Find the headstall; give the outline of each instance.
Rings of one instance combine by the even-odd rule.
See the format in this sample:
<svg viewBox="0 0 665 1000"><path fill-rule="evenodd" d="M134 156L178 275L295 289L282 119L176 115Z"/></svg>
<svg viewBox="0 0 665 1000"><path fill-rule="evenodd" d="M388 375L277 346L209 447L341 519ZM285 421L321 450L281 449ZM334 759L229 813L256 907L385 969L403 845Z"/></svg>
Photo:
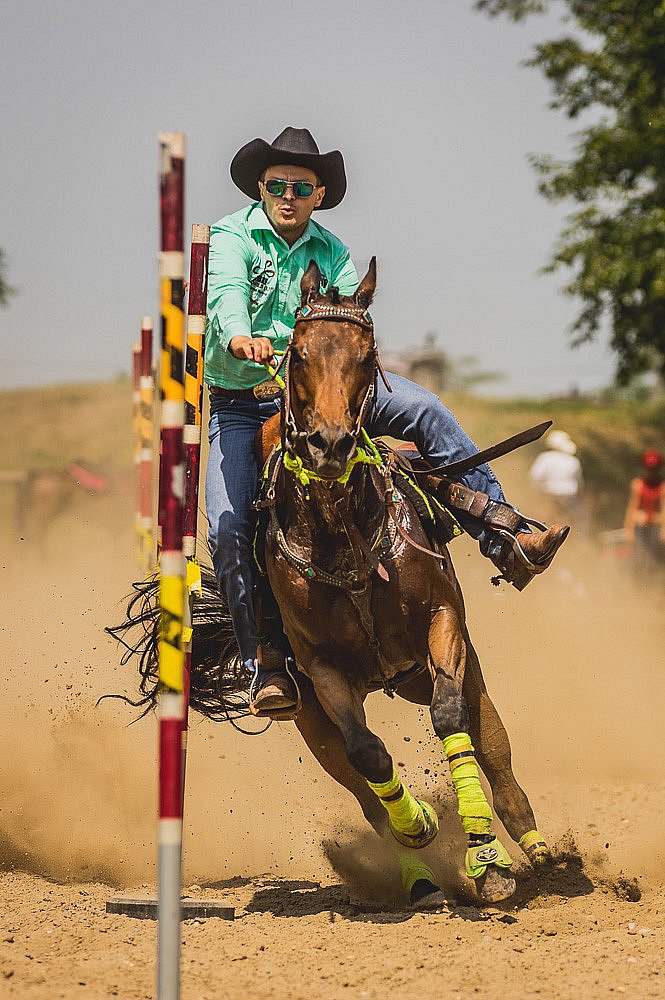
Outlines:
<svg viewBox="0 0 665 1000"><path fill-rule="evenodd" d="M300 322L333 321L352 323L372 332L373 345L374 375L368 386L354 426L353 435L357 442L360 437L368 405L373 392L376 396L376 388L379 374L388 392L393 392L381 363L374 335L374 326L370 313L361 306L325 303L307 303L296 311L295 324ZM284 411L285 415L283 439L282 443L285 453L295 454L295 446L298 440L307 436L307 432L298 430L292 413L290 395L289 358L293 343L292 333L275 375L285 365Z"/></svg>

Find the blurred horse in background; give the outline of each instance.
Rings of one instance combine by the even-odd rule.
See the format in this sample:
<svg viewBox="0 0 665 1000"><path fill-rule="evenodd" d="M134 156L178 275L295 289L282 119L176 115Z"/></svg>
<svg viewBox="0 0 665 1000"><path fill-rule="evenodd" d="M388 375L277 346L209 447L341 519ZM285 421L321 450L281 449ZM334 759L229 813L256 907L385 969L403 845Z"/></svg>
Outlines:
<svg viewBox="0 0 665 1000"><path fill-rule="evenodd" d="M42 544L53 521L71 505L77 495L83 491L90 495L106 492L111 484L108 478L93 471L82 462L74 461L64 467L0 472L0 484L9 487L13 493L11 530L15 538L33 544Z"/></svg>

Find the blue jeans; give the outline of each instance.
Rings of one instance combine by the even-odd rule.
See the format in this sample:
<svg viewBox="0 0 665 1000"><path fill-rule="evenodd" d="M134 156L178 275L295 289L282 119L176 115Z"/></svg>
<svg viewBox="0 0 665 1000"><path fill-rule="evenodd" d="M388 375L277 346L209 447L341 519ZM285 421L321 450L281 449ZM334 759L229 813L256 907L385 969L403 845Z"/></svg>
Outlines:
<svg viewBox="0 0 665 1000"><path fill-rule="evenodd" d="M256 573L252 550L255 516L251 508L257 489L259 472L253 449L253 438L259 427L279 410L279 403L211 397L209 433L210 450L206 481L206 506L209 523L209 541L215 571L221 592L227 601L243 661L255 660L257 653L258 637L253 608L253 592ZM364 425L371 436L388 435L411 442L433 467L455 462L476 452L477 448L451 413L435 395L403 377L387 373L394 392L389 393L380 379ZM483 554L495 561L504 543L496 534L476 519L459 512L456 516L466 531L478 540ZM501 486L488 465L482 465L459 478L471 488L487 493L491 499L506 503Z"/></svg>

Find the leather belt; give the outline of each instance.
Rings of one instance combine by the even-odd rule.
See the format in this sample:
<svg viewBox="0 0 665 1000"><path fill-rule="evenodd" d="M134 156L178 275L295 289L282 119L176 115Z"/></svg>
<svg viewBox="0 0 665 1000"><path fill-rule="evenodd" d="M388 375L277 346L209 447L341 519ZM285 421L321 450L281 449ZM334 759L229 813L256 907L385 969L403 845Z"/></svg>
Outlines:
<svg viewBox="0 0 665 1000"><path fill-rule="evenodd" d="M208 385L211 397L217 398L247 400L256 401L256 397L253 388L239 389L228 389L214 385Z"/></svg>

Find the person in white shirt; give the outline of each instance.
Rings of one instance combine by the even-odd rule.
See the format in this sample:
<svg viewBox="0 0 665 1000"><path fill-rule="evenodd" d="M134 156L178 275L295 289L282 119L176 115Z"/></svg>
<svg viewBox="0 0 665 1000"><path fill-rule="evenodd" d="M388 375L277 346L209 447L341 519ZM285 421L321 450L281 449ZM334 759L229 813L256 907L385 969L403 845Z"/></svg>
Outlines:
<svg viewBox="0 0 665 1000"><path fill-rule="evenodd" d="M532 483L541 493L548 497L554 510L575 521L583 534L588 534L589 524L588 512L583 501L583 476L581 463L577 455L577 446L567 433L561 430L552 430L545 440L547 450L538 455L531 467L529 475Z"/></svg>

